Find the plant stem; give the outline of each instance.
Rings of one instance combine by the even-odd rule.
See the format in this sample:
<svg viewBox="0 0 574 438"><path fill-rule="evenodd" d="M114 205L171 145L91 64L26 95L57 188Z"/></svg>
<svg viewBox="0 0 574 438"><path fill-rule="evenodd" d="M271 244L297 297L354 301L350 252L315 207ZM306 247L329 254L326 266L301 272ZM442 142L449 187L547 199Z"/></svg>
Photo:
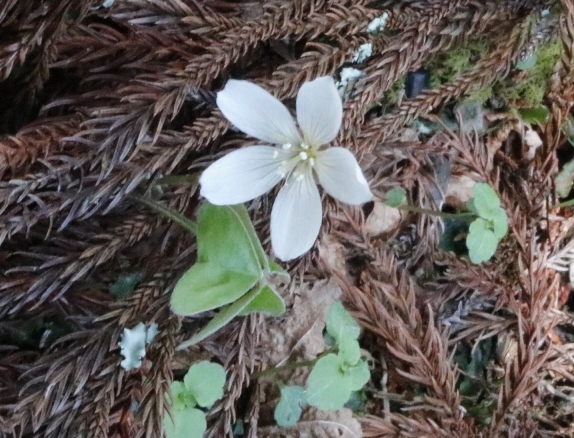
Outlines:
<svg viewBox="0 0 574 438"><path fill-rule="evenodd" d="M194 235L197 235L197 223L189 219L182 215L178 212L171 209L157 202L150 199L145 198L134 195L130 195L129 197L134 200L144 204L151 208L164 217L171 220L190 232Z"/></svg>
<svg viewBox="0 0 574 438"><path fill-rule="evenodd" d="M574 199L572 199L554 205L550 208L552 209L560 208L564 207L573 206L574 204Z"/></svg>
<svg viewBox="0 0 574 438"><path fill-rule="evenodd" d="M183 175L170 175L157 179L155 182L156 185L197 185L201 172L195 172L194 173Z"/></svg>
<svg viewBox="0 0 574 438"><path fill-rule="evenodd" d="M278 367L266 369L266 370L254 373L251 376L252 379L255 379L269 377L281 372L302 367L310 367L315 365L318 360L327 355L335 351L337 347L331 347L323 352L314 359L305 361L289 363L285 365Z"/></svg>
<svg viewBox="0 0 574 438"><path fill-rule="evenodd" d="M426 214L439 217L457 219L470 222L476 218L476 214L470 212L464 213L450 213L439 211L421 208L409 205L402 205L398 207L398 209L406 211L418 213L422 214Z"/></svg>

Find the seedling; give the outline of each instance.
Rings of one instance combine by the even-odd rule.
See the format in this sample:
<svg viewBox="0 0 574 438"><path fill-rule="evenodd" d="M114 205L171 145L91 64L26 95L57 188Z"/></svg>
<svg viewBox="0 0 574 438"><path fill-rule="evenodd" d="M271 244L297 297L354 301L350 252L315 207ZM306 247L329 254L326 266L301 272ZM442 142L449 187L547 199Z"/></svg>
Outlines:
<svg viewBox="0 0 574 438"><path fill-rule="evenodd" d="M405 194L401 195L401 189L390 190L383 202L388 205L402 210L437 216L450 219L471 221L466 239L466 243L471 261L476 264L489 260L494 254L500 241L508 233L508 218L505 210L501 207L500 200L494 190L487 183L476 183L473 190L474 197L467 204L470 213L449 213L424 209L409 205L404 205Z"/></svg>
<svg viewBox="0 0 574 438"><path fill-rule="evenodd" d="M225 371L221 365L206 361L202 361L191 366L183 381L174 381L171 386L173 411L171 419L167 414L164 418L164 428L167 438L201 438L207 427L204 411L196 407L209 408L219 399L223 396L223 387L226 379Z"/></svg>
<svg viewBox="0 0 574 438"><path fill-rule="evenodd" d="M337 353L329 353L320 357L313 363L314 367L307 380L307 389L297 386L287 386L281 389L281 399L275 410L274 418L280 426L289 427L295 425L299 419L303 408L307 404L322 410L337 410L343 407L350 397L352 392L359 390L366 384L370 377L370 373L367 362L361 359L360 347L357 340L360 333L360 327L346 310L340 302L335 302L331 306L326 318L326 326L327 332L335 341Z"/></svg>
<svg viewBox="0 0 574 438"><path fill-rule="evenodd" d="M260 312L276 316L285 312L285 303L276 290L274 284L277 280L284 282L289 281L289 275L266 255L259 241L244 205L224 206L216 206L206 202L199 208L197 225L178 213L147 199L142 201L197 236L197 262L178 280L171 297L171 308L174 313L181 316L191 316L202 312L219 308L219 312L204 328L189 340L179 345L177 349L182 349L201 341L221 328L235 317Z"/></svg>

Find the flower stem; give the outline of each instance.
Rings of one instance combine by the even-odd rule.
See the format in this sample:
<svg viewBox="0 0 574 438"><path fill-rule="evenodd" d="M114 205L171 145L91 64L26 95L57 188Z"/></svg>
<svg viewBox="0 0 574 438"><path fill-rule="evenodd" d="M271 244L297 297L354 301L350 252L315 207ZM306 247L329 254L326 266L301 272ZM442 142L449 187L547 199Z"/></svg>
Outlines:
<svg viewBox="0 0 574 438"><path fill-rule="evenodd" d="M565 207L572 206L574 205L574 199L572 199L554 205L550 208L553 210L559 208Z"/></svg>
<svg viewBox="0 0 574 438"><path fill-rule="evenodd" d="M134 195L130 195L129 197L134 200L146 205L158 213L166 218L171 220L190 232L194 235L197 235L197 223L189 219L182 215L178 212L171 209L167 207L162 204L150 199L141 197Z"/></svg>

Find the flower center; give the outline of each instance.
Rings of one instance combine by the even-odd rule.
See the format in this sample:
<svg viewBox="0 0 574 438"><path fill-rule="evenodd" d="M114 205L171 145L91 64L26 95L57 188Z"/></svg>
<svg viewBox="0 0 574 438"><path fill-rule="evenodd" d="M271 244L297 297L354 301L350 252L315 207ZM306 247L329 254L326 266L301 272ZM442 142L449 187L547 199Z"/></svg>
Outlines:
<svg viewBox="0 0 574 438"><path fill-rule="evenodd" d="M282 178L288 178L292 175L295 179L300 180L303 178L305 173L310 172L315 164L318 149L306 143L302 142L302 143L294 145L290 143L283 144L280 149L274 152L273 158L277 158L281 157L281 165L278 171Z"/></svg>

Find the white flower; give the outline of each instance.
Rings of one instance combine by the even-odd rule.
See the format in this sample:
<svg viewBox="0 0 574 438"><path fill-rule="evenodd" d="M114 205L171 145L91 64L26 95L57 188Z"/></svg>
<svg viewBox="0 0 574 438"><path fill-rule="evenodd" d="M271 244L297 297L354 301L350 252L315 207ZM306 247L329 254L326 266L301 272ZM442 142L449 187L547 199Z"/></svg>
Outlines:
<svg viewBox="0 0 574 438"><path fill-rule="evenodd" d="M215 205L231 205L246 202L266 193L282 180L287 180L277 195L271 214L271 241L276 256L284 261L298 257L309 250L318 236L322 219L322 206L316 180L320 183L327 193L339 201L354 205L369 201L372 197L368 184L353 154L345 148L325 146L337 136L342 120L342 104L332 77L322 77L303 85L299 91L296 102L298 128L286 107L269 93L260 87L247 81L230 80L217 96L217 105L227 119L243 132L258 139L277 146L260 145L248 147L231 152L208 167L200 178L201 194Z"/></svg>

